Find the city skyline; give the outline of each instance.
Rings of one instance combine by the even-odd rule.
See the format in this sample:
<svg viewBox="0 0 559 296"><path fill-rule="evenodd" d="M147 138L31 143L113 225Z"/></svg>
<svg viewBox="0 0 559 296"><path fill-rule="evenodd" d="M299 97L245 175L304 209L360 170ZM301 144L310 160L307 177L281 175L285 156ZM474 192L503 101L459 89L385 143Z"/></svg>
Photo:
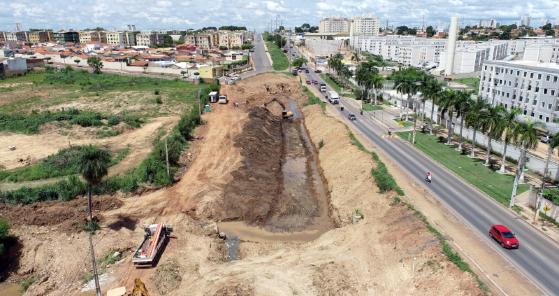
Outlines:
<svg viewBox="0 0 559 296"><path fill-rule="evenodd" d="M341 3L331 0L307 2L290 0L259 0L247 1L233 0L229 1L217 0L213 2L211 7L202 2L157 0L146 10L147 3L140 0L99 0L93 1L77 0L71 14L61 8L65 4L59 0L43 2L34 0L26 0L15 2L0 0L0 7L8 7L0 12L0 30L13 31L16 23L21 23L24 30L32 28L73 29L93 28L99 26L109 30L123 30L130 24L135 24L138 30L199 28L207 26L234 25L246 26L250 29L261 31L268 29L272 20L287 27L297 26L304 23L317 24L321 18L331 16L351 17L361 15L374 15L380 17L383 27L387 23L392 26L404 25L413 26L429 25L438 26L447 26L451 15L459 16L461 26L474 25L483 19L494 19L503 24L517 23L523 15L531 16L533 26L541 26L546 18L554 22L557 17L548 13L557 10L557 3L552 0L538 0L528 4L523 4L516 1L501 1L498 5L476 0L468 1L455 0L443 4L433 0L419 3L412 1L400 1L396 3L385 1L345 1Z"/></svg>

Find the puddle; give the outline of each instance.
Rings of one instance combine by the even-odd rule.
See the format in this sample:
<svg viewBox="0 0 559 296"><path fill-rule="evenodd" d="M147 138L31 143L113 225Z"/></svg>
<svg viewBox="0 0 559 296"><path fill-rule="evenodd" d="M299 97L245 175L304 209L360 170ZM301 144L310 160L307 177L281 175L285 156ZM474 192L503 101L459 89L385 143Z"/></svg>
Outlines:
<svg viewBox="0 0 559 296"><path fill-rule="evenodd" d="M313 240L334 227L333 222L329 215L329 198L326 183L321 174L318 165L318 155L311 141L295 101L291 100L288 106L294 114L293 121L284 121L283 127L284 141L284 159L282 163L282 179L283 186L281 195L271 211L272 215L266 219L263 227L250 226L241 221L226 222L218 223L219 231L235 234L243 240L258 241L308 241Z"/></svg>
<svg viewBox="0 0 559 296"><path fill-rule="evenodd" d="M5 296L19 296L23 295L23 293L20 285L14 283L10 283L4 282L0 284L0 295Z"/></svg>

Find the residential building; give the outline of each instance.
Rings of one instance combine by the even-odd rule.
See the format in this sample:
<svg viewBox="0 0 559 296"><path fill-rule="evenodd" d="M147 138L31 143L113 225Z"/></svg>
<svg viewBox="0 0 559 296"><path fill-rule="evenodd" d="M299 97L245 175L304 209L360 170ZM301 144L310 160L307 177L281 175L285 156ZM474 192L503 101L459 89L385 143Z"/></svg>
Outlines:
<svg viewBox="0 0 559 296"><path fill-rule="evenodd" d="M245 40L245 38L244 40L245 34L241 31L232 31L220 30L219 32L218 30L219 47L226 47L230 49L233 48L241 48Z"/></svg>
<svg viewBox="0 0 559 296"><path fill-rule="evenodd" d="M80 31L79 33L78 31L80 43L84 44L89 43L92 41L92 32L88 31Z"/></svg>
<svg viewBox="0 0 559 296"><path fill-rule="evenodd" d="M6 33L7 32L0 31L0 45L1 45L5 44L7 40Z"/></svg>
<svg viewBox="0 0 559 296"><path fill-rule="evenodd" d="M319 33L338 33L349 34L350 30L350 25L351 21L350 20L346 18L336 17L330 17L328 18L324 18L320 21L319 28Z"/></svg>
<svg viewBox="0 0 559 296"><path fill-rule="evenodd" d="M378 36L380 28L380 19L377 17L371 17L362 16L358 17L354 17L351 21L350 26L350 36L359 36L363 35L368 36Z"/></svg>
<svg viewBox="0 0 559 296"><path fill-rule="evenodd" d="M454 58L453 74L457 74L472 73L481 71L484 62L496 60L501 60L507 57L507 53L508 43L503 41L495 41L479 43L468 41L463 41L461 42L457 42ZM446 61L447 51L441 53L440 68L446 67Z"/></svg>
<svg viewBox="0 0 559 296"><path fill-rule="evenodd" d="M202 33L197 33L189 35L186 36L185 42L188 44L194 45L199 48L202 49L210 49L219 47L219 33L215 32L200 32Z"/></svg>
<svg viewBox="0 0 559 296"><path fill-rule="evenodd" d="M28 32L26 31L20 31L15 33L17 41L24 42L29 42Z"/></svg>
<svg viewBox="0 0 559 296"><path fill-rule="evenodd" d="M480 20L479 25L480 27L485 28L493 28L493 29L497 28L498 25L496 20L494 19L483 19L485 20Z"/></svg>
<svg viewBox="0 0 559 296"><path fill-rule="evenodd" d="M559 63L559 43L554 44L545 44L541 45L541 44L530 45L525 48L523 56L523 61L530 61L544 63Z"/></svg>
<svg viewBox="0 0 559 296"><path fill-rule="evenodd" d="M17 37L15 33L11 32L6 32L6 41L9 42L17 42Z"/></svg>
<svg viewBox="0 0 559 296"><path fill-rule="evenodd" d="M125 40L124 33L122 32L106 32L107 44L116 46L125 47Z"/></svg>
<svg viewBox="0 0 559 296"><path fill-rule="evenodd" d="M152 32L140 32L135 36L136 38L136 46L154 47L156 44L156 34Z"/></svg>
<svg viewBox="0 0 559 296"><path fill-rule="evenodd" d="M136 46L136 37L139 32L135 31L125 31L124 33L123 31L124 37L124 42L126 47Z"/></svg>
<svg viewBox="0 0 559 296"><path fill-rule="evenodd" d="M106 32L104 31L91 31L90 34L90 41L93 42L98 43L102 43L106 44L107 42Z"/></svg>
<svg viewBox="0 0 559 296"><path fill-rule="evenodd" d="M62 31L58 32L54 32L53 35L53 40L59 43L65 43L69 42L74 43L79 43L79 33L74 31Z"/></svg>
<svg viewBox="0 0 559 296"><path fill-rule="evenodd" d="M527 15L525 15L521 17L520 22L520 26L530 27L531 19L531 17Z"/></svg>
<svg viewBox="0 0 559 296"><path fill-rule="evenodd" d="M507 109L514 107L522 109L522 114L531 119L543 122L556 122L559 115L559 64L553 63L542 63L531 61L488 61L483 65L483 69L481 73L479 95L482 98L493 105L501 104Z"/></svg>

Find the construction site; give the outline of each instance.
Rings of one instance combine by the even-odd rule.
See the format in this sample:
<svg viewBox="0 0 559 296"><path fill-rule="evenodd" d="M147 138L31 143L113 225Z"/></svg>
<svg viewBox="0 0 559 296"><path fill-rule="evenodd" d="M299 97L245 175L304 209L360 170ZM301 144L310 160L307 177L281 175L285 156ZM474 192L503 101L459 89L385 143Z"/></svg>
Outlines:
<svg viewBox="0 0 559 296"><path fill-rule="evenodd" d="M308 105L308 99L298 78L279 73L266 73L221 87L220 94L227 96L227 104L211 104L180 158L185 160L175 183L169 186L93 196L93 209L101 229L92 237L103 295L125 295L142 290L139 295L469 295L485 294L472 274L461 270L444 255L439 240L413 211L401 203L394 203L395 192L380 193L371 174L376 165L370 154L359 149L352 140L348 127L321 105ZM5 281L0 286L0 294L9 296L68 295L95 295L87 233L81 230L87 211L87 198L79 197L69 201L50 201L19 205L0 204L0 216L8 220L18 241L17 248L10 250L11 260L1 263ZM150 119L140 127L123 130L116 136L92 140L88 137L72 138L70 131L83 133L82 128L68 126L65 135L43 126L39 133L27 135L2 132L0 143L3 147L17 145L17 155L0 152L3 168L17 168L37 161L65 147L69 139L82 143L96 141L116 151L127 147L130 152L108 174L124 173L151 150L150 144L158 131L169 128L179 120L172 105L176 101L164 99L164 104L154 111L138 103L138 113ZM24 280L31 282L24 292L13 287ZM16 160L29 158L28 163Z"/></svg>

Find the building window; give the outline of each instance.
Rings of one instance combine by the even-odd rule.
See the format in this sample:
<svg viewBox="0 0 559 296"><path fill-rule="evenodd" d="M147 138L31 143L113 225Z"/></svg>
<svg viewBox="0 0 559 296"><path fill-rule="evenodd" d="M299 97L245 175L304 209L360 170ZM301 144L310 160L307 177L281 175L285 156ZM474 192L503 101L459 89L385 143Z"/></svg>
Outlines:
<svg viewBox="0 0 559 296"><path fill-rule="evenodd" d="M533 117L534 117L535 113L534 115L534 112L531 112L530 116Z"/></svg>
<svg viewBox="0 0 559 296"><path fill-rule="evenodd" d="M552 106L552 104L548 104L548 109L551 110Z"/></svg>
<svg viewBox="0 0 559 296"><path fill-rule="evenodd" d="M523 113L525 115L527 115L527 110L524 110Z"/></svg>
<svg viewBox="0 0 559 296"><path fill-rule="evenodd" d="M546 94L547 94L547 89L544 88L543 93Z"/></svg>
<svg viewBox="0 0 559 296"><path fill-rule="evenodd" d="M530 78L534 78L534 73L532 73L534 72L530 73Z"/></svg>
<svg viewBox="0 0 559 296"><path fill-rule="evenodd" d="M536 105L537 104L537 100L533 100L532 103L532 105Z"/></svg>
<svg viewBox="0 0 559 296"><path fill-rule="evenodd" d="M524 72L523 75L525 78L527 76L527 72Z"/></svg>
<svg viewBox="0 0 559 296"><path fill-rule="evenodd" d="M546 81L550 81L550 75L547 75L546 77Z"/></svg>
<svg viewBox="0 0 559 296"><path fill-rule="evenodd" d="M557 82L558 81L558 77L556 76L554 76L554 82Z"/></svg>
<svg viewBox="0 0 559 296"><path fill-rule="evenodd" d="M539 87L536 87L535 90L536 93L539 92Z"/></svg>
<svg viewBox="0 0 559 296"><path fill-rule="evenodd" d="M541 79L542 75L543 74L538 74L538 79Z"/></svg>
<svg viewBox="0 0 559 296"><path fill-rule="evenodd" d="M552 89L550 92L550 93L552 96L555 95L555 90Z"/></svg>
<svg viewBox="0 0 559 296"><path fill-rule="evenodd" d="M549 117L546 117L546 120L544 121L549 122Z"/></svg>
<svg viewBox="0 0 559 296"><path fill-rule="evenodd" d="M540 121L541 120L543 119L543 115L540 114L539 117Z"/></svg>
<svg viewBox="0 0 559 296"><path fill-rule="evenodd" d="M541 107L545 107L545 102L541 102Z"/></svg>

